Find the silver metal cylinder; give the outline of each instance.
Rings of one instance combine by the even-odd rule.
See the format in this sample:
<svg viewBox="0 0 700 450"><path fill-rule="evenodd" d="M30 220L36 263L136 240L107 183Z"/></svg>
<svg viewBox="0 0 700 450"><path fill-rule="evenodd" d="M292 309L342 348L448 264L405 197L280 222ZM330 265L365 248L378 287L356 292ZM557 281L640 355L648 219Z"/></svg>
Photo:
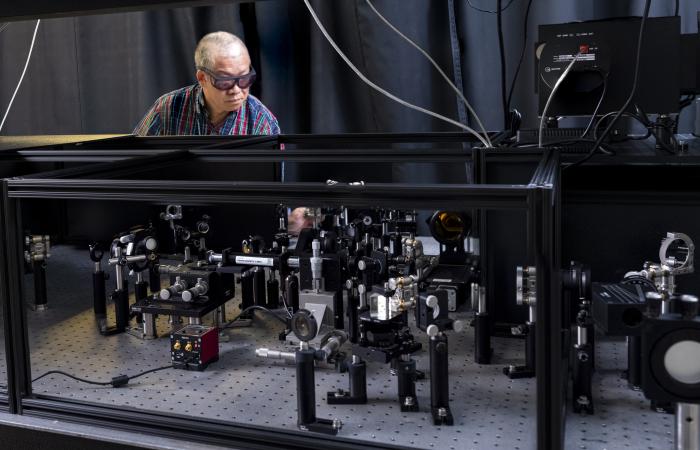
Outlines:
<svg viewBox="0 0 700 450"><path fill-rule="evenodd" d="M364 284L359 284L357 288L359 296L359 306L360 308L364 308L368 305L367 300L366 288Z"/></svg>
<svg viewBox="0 0 700 450"><path fill-rule="evenodd" d="M478 306L477 310L478 314L485 314L487 313L487 309L486 296L485 287L483 287L479 286L478 299Z"/></svg>
<svg viewBox="0 0 700 450"><path fill-rule="evenodd" d="M191 261L191 250L189 246L185 246L184 251L184 261Z"/></svg>
<svg viewBox="0 0 700 450"><path fill-rule="evenodd" d="M148 313L144 313L142 316L142 325L143 335L145 339L154 339L157 337L155 317L153 314Z"/></svg>
<svg viewBox="0 0 700 450"><path fill-rule="evenodd" d="M674 294L675 290L675 276L667 270L663 270L661 275L660 282L659 290L662 292L666 292L670 295Z"/></svg>
<svg viewBox="0 0 700 450"><path fill-rule="evenodd" d="M144 281L143 278L143 273L141 272L136 272L136 279L137 283L140 283Z"/></svg>
<svg viewBox="0 0 700 450"><path fill-rule="evenodd" d="M216 313L217 327L218 325L219 324L224 324L226 321L226 306L227 305L223 304L217 308Z"/></svg>
<svg viewBox="0 0 700 450"><path fill-rule="evenodd" d="M207 259L209 263L214 264L222 262L223 256L219 252L219 254L212 252L208 252L207 255Z"/></svg>
<svg viewBox="0 0 700 450"><path fill-rule="evenodd" d="M201 318L197 317L189 317L188 320L189 325L201 325Z"/></svg>
<svg viewBox="0 0 700 450"><path fill-rule="evenodd" d="M265 348L259 348L255 350L256 356L261 357L273 359L282 359L289 362L295 362L295 352L283 352L269 349Z"/></svg>
<svg viewBox="0 0 700 450"><path fill-rule="evenodd" d="M147 260L147 255L135 255L133 256L127 256L124 258L127 263L142 262ZM119 263L122 258L121 257L122 252L120 247L116 248L117 256L108 260L109 264L113 265Z"/></svg>
<svg viewBox="0 0 700 450"><path fill-rule="evenodd" d="M119 290L123 289L124 283L123 267L117 264L115 267L115 273L116 289ZM116 247L115 251L116 255L117 261L121 256L122 249L120 247Z"/></svg>
<svg viewBox="0 0 700 450"><path fill-rule="evenodd" d="M183 291L187 288L187 283L178 276L176 276L175 282L168 288L160 290L160 298L163 300L167 300L174 295L179 293Z"/></svg>
<svg viewBox="0 0 700 450"><path fill-rule="evenodd" d="M312 274L312 279L313 289L319 292L322 288L321 284L322 274L322 261L320 247L320 241L315 238L312 242L312 255L313 255L310 259L311 270Z"/></svg>
<svg viewBox="0 0 700 450"><path fill-rule="evenodd" d="M536 307L533 305L529 307L529 323L535 323L536 321Z"/></svg>
<svg viewBox="0 0 700 450"><path fill-rule="evenodd" d="M99 261L95 262L94 263L94 269L95 273L100 272L102 270L101 266L101 262Z"/></svg>
<svg viewBox="0 0 700 450"><path fill-rule="evenodd" d="M580 347L586 345L588 341L587 330L587 328L583 326L577 326L576 345L578 347Z"/></svg>
<svg viewBox="0 0 700 450"><path fill-rule="evenodd" d="M671 305L670 296L668 295L664 295L661 304L661 313L662 315L671 313Z"/></svg>
<svg viewBox="0 0 700 450"><path fill-rule="evenodd" d="M675 446L676 450L700 450L700 405L696 404L679 403L676 405L675 426Z"/></svg>
<svg viewBox="0 0 700 450"><path fill-rule="evenodd" d="M206 294L208 290L208 285L202 278L198 278L196 283L193 287L182 292L181 296L183 301L188 302L192 301L196 298Z"/></svg>
<svg viewBox="0 0 700 450"><path fill-rule="evenodd" d="M169 274L175 272L178 268L177 266L161 264L159 264L157 268L159 273L162 274Z"/></svg>
<svg viewBox="0 0 700 450"><path fill-rule="evenodd" d="M320 350L326 354L326 358L336 353L347 339L340 336L333 336L328 339L325 345Z"/></svg>
<svg viewBox="0 0 700 450"><path fill-rule="evenodd" d="M479 311L478 310L478 306L480 294L479 284L473 282L470 286L470 296L472 309Z"/></svg>

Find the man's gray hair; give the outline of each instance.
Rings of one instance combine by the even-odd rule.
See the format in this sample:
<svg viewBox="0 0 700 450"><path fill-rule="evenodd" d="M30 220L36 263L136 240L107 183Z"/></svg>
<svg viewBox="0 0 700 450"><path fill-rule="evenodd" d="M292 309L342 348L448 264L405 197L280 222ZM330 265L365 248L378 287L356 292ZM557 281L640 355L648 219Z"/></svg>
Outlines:
<svg viewBox="0 0 700 450"><path fill-rule="evenodd" d="M238 37L228 32L220 31L210 33L201 38L195 50L194 57L196 67L202 67L209 68L213 67L215 56L229 53L234 54L238 54L239 45L247 54L247 49L243 41Z"/></svg>

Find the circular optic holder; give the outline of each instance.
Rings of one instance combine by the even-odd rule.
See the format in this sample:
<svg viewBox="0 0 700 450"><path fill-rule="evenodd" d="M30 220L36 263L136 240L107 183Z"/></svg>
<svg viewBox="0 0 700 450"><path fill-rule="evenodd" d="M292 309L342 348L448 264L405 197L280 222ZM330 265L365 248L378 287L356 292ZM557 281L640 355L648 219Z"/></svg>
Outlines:
<svg viewBox="0 0 700 450"><path fill-rule="evenodd" d="M674 397L679 401L690 403L700 402L700 330L689 328L679 328L664 335L653 347L649 356L649 363L652 376L663 390Z"/></svg>
<svg viewBox="0 0 700 450"><path fill-rule="evenodd" d="M687 235L683 233L673 232L668 232L666 237L662 241L659 253L659 259L661 263L670 267L674 275L685 274L694 272L694 244L691 238Z"/></svg>
<svg viewBox="0 0 700 450"><path fill-rule="evenodd" d="M301 341L307 342L313 339L318 334L318 324L311 312L305 309L301 309L293 315L291 322L291 328L296 337Z"/></svg>
<svg viewBox="0 0 700 450"><path fill-rule="evenodd" d="M457 242L461 242L467 235L471 228L471 218L461 212L449 211L440 211L435 212L428 222L431 235L439 242L443 244L453 244Z"/></svg>

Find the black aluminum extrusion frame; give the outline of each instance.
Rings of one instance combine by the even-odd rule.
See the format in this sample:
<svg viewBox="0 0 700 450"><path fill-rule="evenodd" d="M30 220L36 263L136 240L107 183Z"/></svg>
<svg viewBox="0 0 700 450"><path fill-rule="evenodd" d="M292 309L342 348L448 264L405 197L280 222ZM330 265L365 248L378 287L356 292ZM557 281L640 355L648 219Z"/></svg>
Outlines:
<svg viewBox="0 0 700 450"><path fill-rule="evenodd" d="M480 185L370 184L356 186L313 183L190 181L144 180L140 181L115 179L120 176L191 159L249 162L268 161L272 158L288 161L327 161L330 151L323 155L315 150L291 150L274 153L261 150L201 148L206 139L201 137L199 149L165 151L127 159L118 154L103 155L109 162L2 180L0 188L3 241L0 247L0 295L5 313L5 327L8 357L9 408L11 412L50 418L57 418L136 431L146 431L172 437L185 437L213 443L239 444L259 448L384 448L388 445L319 436L315 434L276 430L271 434L267 428L187 418L120 407L98 405L32 393L27 318L22 295L21 236L21 202L26 199L83 199L149 202L169 202L176 198L183 203L250 204L283 202L327 205L405 207L433 209L437 207L520 210L527 216L527 264L537 267L537 439L539 449L562 448L565 407L563 388L567 371L561 360L562 348L561 304L558 300L559 236L558 228L560 207L558 177L560 164L558 154L549 151L532 153L541 159L528 185ZM333 159L363 163L367 158L395 162L430 161L434 162L455 161L468 162L472 155L456 149L435 149L428 153L399 149L333 152ZM279 143L313 143L322 145L333 142L369 144L374 139L389 143L400 140L394 135L374 135L358 138L342 136L252 138L248 143L254 147L261 144L279 148ZM61 159L62 150L38 154L26 149L21 156ZM440 134L410 135L409 142L441 140ZM486 149L473 149L473 158L477 168L485 164ZM81 156L93 161L100 160L99 151L87 152ZM463 134L447 137L448 142L464 140ZM99 176L104 178L87 180L86 176ZM246 143L239 140L237 146L244 147Z"/></svg>

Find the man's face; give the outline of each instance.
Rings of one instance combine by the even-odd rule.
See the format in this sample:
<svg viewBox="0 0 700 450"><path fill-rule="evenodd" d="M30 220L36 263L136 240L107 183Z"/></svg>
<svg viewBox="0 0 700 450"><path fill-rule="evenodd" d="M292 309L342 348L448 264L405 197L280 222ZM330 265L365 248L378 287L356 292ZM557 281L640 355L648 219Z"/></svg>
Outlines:
<svg viewBox="0 0 700 450"><path fill-rule="evenodd" d="M211 75L201 70L197 70L196 76L203 90L205 101L211 113L218 114L227 112L237 111L243 104L249 94L250 87L242 90L237 83L227 90L219 90L213 85ZM246 50L239 48L236 52L220 53L215 55L213 62L213 67L208 68L216 78L244 76L250 72L250 59Z"/></svg>

